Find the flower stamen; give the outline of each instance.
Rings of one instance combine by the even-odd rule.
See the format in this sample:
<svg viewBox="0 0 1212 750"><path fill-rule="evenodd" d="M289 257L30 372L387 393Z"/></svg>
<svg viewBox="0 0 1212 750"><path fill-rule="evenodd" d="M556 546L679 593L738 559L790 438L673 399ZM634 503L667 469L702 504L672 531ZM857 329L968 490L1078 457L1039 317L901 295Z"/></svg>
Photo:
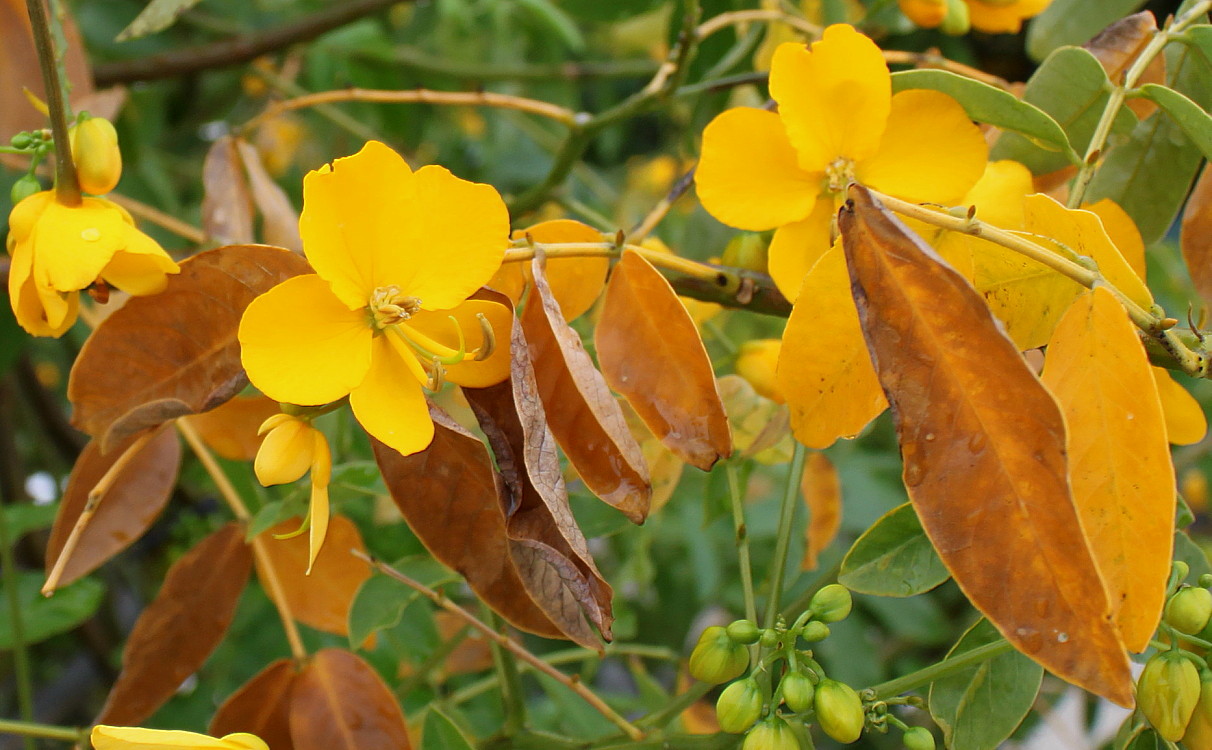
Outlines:
<svg viewBox="0 0 1212 750"><path fill-rule="evenodd" d="M855 181L855 166L853 160L845 157L838 157L826 167L825 174L827 183L826 187L829 192L838 192L846 188L850 183Z"/></svg>
<svg viewBox="0 0 1212 750"><path fill-rule="evenodd" d="M372 294L368 308L373 320L375 327L381 330L389 326L395 325L409 319L421 309L421 299L402 294L400 288L394 285L376 288Z"/></svg>
<svg viewBox="0 0 1212 750"><path fill-rule="evenodd" d="M495 334L492 327L485 314L481 313L477 313L476 318L480 326L482 339L481 346L473 351L474 357L474 361L484 361L494 353L496 345L495 340Z"/></svg>

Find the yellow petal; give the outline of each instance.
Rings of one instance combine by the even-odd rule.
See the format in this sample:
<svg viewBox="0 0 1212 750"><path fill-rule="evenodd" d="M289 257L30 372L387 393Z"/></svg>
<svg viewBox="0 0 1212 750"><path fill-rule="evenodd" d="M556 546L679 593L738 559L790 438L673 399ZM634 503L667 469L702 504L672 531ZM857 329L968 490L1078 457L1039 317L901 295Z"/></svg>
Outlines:
<svg viewBox="0 0 1212 750"><path fill-rule="evenodd" d="M35 278L48 284L58 291L66 292L80 290L93 283L115 253L127 244L130 227L123 214L111 203L102 199L85 197L79 207L69 207L52 200L36 221L30 240L34 248Z"/></svg>
<svg viewBox="0 0 1212 750"><path fill-rule="evenodd" d="M29 242L15 244L12 249L12 257L8 280L8 291L11 305L15 318L24 330L35 336L59 337L70 328L77 318L78 310L78 295L73 293L68 296L66 312L56 326L50 325L32 274L33 255Z"/></svg>
<svg viewBox="0 0 1212 750"><path fill-rule="evenodd" d="M925 28L934 28L940 25L948 13L946 0L899 0L899 6L902 13L916 25Z"/></svg>
<svg viewBox="0 0 1212 750"><path fill-rule="evenodd" d="M434 431L427 404L420 385L413 379L400 376L408 366L397 351L394 336L384 335L374 339L371 367L364 380L350 395L350 403L356 418L366 431L374 437L403 455L415 453L426 448L432 440Z"/></svg>
<svg viewBox="0 0 1212 750"><path fill-rule="evenodd" d="M804 220L781 226L775 233L769 249L768 258L769 271L778 288L789 301L795 302L804 278L818 260L830 248L833 219L835 215L835 199L826 195L817 201L810 215Z"/></svg>
<svg viewBox="0 0 1212 750"><path fill-rule="evenodd" d="M527 281L523 268L526 264L525 262L504 262L499 269L485 285L486 286L507 296L515 306L520 303Z"/></svg>
<svg viewBox="0 0 1212 750"><path fill-rule="evenodd" d="M1154 367L1153 371L1156 381L1164 413L1168 439L1170 443L1178 445L1190 445L1201 441L1207 432L1207 422L1206 417L1198 401L1164 368Z"/></svg>
<svg viewBox="0 0 1212 750"><path fill-rule="evenodd" d="M330 520L330 508L328 487L331 477L331 453L325 436L319 430L311 429L313 463L311 467L311 491L309 517L310 528L309 537L309 560L306 573L310 573L325 540Z"/></svg>
<svg viewBox="0 0 1212 750"><path fill-rule="evenodd" d="M784 399L778 389L775 373L782 343L780 339L747 340L742 346L735 364L736 372L749 383L758 394L779 404L784 403Z"/></svg>
<svg viewBox="0 0 1212 750"><path fill-rule="evenodd" d="M98 725L93 728L90 739L93 750L190 750L197 749L212 750L225 750L233 747L221 740L192 732Z"/></svg>
<svg viewBox="0 0 1212 750"><path fill-rule="evenodd" d="M259 448L254 463L254 470L259 482L265 486L294 482L300 478L310 469L313 459L313 428L305 421L286 415L275 415L288 417L266 434Z"/></svg>
<svg viewBox="0 0 1212 750"><path fill-rule="evenodd" d="M868 158L875 153L886 125L890 108L891 90L890 74L880 49L872 41L848 25L828 26L820 40L812 44L810 52L803 44L789 43L781 45L775 52L772 63L769 86L772 97L778 102L780 116L798 156L798 165L807 172L821 172L836 159L842 158L857 162Z"/></svg>
<svg viewBox="0 0 1212 750"><path fill-rule="evenodd" d="M221 740L226 743L235 748L242 750L270 750L267 744L258 737L252 734L242 732L225 735Z"/></svg>
<svg viewBox="0 0 1212 750"><path fill-rule="evenodd" d="M1016 33L1020 31L1023 20L1039 14L1048 6L1051 0L1018 0L1014 2L1006 2L1006 0L966 0L969 6L971 26L986 33Z"/></svg>
<svg viewBox="0 0 1212 750"><path fill-rule="evenodd" d="M778 115L760 109L736 108L721 113L704 129L701 158L695 175L697 193L705 209L724 224L747 230L762 231L805 218L813 208L821 188L823 174L806 172L797 167L796 156Z"/></svg>
<svg viewBox="0 0 1212 750"><path fill-rule="evenodd" d="M570 322L589 310L603 291L609 266L609 259L602 257L564 258L551 258L546 261L545 276L566 321ZM580 222L566 219L560 219L541 223L515 233L515 237L530 235L537 243L594 243L603 241L602 233ZM531 278L530 263L522 263L522 271L527 281Z"/></svg>
<svg viewBox="0 0 1212 750"><path fill-rule="evenodd" d="M501 382L510 375L510 345L513 311L498 303L487 300L470 300L451 310L435 312L422 311L405 324L452 348L457 348L458 344L454 326L448 316L454 316L463 331L468 352L483 346L482 330L476 314L485 315L492 330L494 341L492 354L484 360L476 361L470 356L461 363L446 366L446 379L461 386L484 387Z"/></svg>
<svg viewBox="0 0 1212 750"><path fill-rule="evenodd" d="M942 93L926 90L907 90L893 96L887 128L874 155L856 163L856 176L860 183L912 202L932 202L950 205L956 204L984 173L987 157L987 146L982 134L955 100Z"/></svg>
<svg viewBox="0 0 1212 750"><path fill-rule="evenodd" d="M1099 217L1107 234L1133 270L1140 279L1146 279L1146 254L1143 239L1136 224L1123 208L1109 198L1105 198L1097 202L1082 206L1082 208L1095 214Z"/></svg>
<svg viewBox="0 0 1212 750"><path fill-rule="evenodd" d="M253 300L243 315L238 332L242 361L252 384L274 400L303 405L320 405L343 398L362 382L370 366L372 332L364 309L349 310L333 295L328 284L316 274L291 278Z"/></svg>
<svg viewBox="0 0 1212 750"><path fill-rule="evenodd" d="M110 284L135 296L145 296L163 291L167 283L166 275L178 273L180 268L155 241L135 228L129 227L126 245L117 252L102 271L101 276Z"/></svg>
<svg viewBox="0 0 1212 750"><path fill-rule="evenodd" d="M37 192L20 201L13 209L9 217L9 243L22 243L29 239L33 232L38 219L54 199L55 194L53 190Z"/></svg>
<svg viewBox="0 0 1212 750"><path fill-rule="evenodd" d="M982 175L963 198L962 205L976 206L976 218L1002 229L1017 230L1022 228L1024 219L1024 198L1034 192L1032 175L1024 165L1009 159L987 163Z"/></svg>

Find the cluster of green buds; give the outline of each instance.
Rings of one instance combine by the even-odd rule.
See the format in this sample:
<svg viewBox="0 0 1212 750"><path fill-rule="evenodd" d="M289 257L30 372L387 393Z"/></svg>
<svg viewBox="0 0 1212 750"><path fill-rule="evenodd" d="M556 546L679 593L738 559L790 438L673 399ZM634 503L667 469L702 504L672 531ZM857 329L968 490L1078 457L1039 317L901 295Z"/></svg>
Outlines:
<svg viewBox="0 0 1212 750"><path fill-rule="evenodd" d="M20 177L12 186L10 196L14 206L22 200L42 190L42 185L34 173L35 168L53 149L53 142L50 130L22 131L12 136L8 147L0 148L1 152L27 155L32 157L28 172Z"/></svg>
<svg viewBox="0 0 1212 750"><path fill-rule="evenodd" d="M79 187L83 192L94 195L102 195L114 190L121 176L122 160L116 131L110 120L81 113L69 130L69 139ZM10 193L13 205L43 189L34 172L38 165L54 149L53 136L49 129L16 133L11 139L9 147L0 148L3 152L29 155L31 159L28 172L15 182Z"/></svg>
<svg viewBox="0 0 1212 750"><path fill-rule="evenodd" d="M728 683L717 699L716 716L722 731L745 735L743 750L803 750L814 747L807 728L814 723L833 740L849 744L859 739L869 718L863 699L850 685L828 677L810 648L801 648L801 643L812 644L830 637L830 625L848 617L853 605L850 591L837 584L822 587L811 599L807 609L790 627L781 620L772 627L760 628L750 620L738 620L725 627L708 627L702 634L690 658L690 673L695 679L714 684ZM892 718L905 732L905 744L911 750L933 750L933 737L926 728L909 728ZM751 662L751 648L757 658Z"/></svg>

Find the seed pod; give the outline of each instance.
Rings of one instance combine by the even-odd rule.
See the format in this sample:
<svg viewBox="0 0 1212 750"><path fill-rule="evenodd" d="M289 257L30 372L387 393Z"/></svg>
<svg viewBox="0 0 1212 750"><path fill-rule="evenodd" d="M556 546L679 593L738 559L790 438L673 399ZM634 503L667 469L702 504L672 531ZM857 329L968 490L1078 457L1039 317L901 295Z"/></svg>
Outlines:
<svg viewBox="0 0 1212 750"><path fill-rule="evenodd" d="M1138 706L1154 729L1165 739L1175 742L1182 738L1200 697L1201 683L1198 671L1192 662L1175 651L1168 651L1151 657L1140 677L1137 686L1137 698Z"/></svg>
<svg viewBox="0 0 1212 750"><path fill-rule="evenodd" d="M807 623L802 629L800 635L805 641L812 642L816 642L828 638L831 632L829 627L822 622L813 620Z"/></svg>
<svg viewBox="0 0 1212 750"><path fill-rule="evenodd" d="M756 680L751 677L731 683L723 690L716 703L716 714L720 729L728 733L739 734L745 732L760 718L764 701L761 690Z"/></svg>
<svg viewBox="0 0 1212 750"><path fill-rule="evenodd" d="M732 622L726 629L729 636L733 641L740 644L749 645L758 641L761 636L763 631L760 629L751 621L742 619Z"/></svg>
<svg viewBox="0 0 1212 750"><path fill-rule="evenodd" d="M802 672L791 672L783 676L780 684L784 701L789 708L797 713L805 711L812 707L815 689L810 678Z"/></svg>
<svg viewBox="0 0 1212 750"><path fill-rule="evenodd" d="M1212 592L1204 588L1183 587L1170 599L1165 608L1165 621L1180 632L1193 635L1202 631L1212 617Z"/></svg>
<svg viewBox="0 0 1212 750"><path fill-rule="evenodd" d="M734 679L744 672L749 662L749 653L745 646L735 643L728 635L724 627L713 626L704 630L690 657L689 666L690 673L695 679L712 684L719 684Z"/></svg>
<svg viewBox="0 0 1212 750"><path fill-rule="evenodd" d="M742 746L742 750L802 750L802 746L791 728L784 719L776 715L771 717L752 728L747 735Z"/></svg>
<svg viewBox="0 0 1212 750"><path fill-rule="evenodd" d="M924 727L912 727L904 733L903 740L906 750L935 750L936 745L935 740L931 732Z"/></svg>
<svg viewBox="0 0 1212 750"><path fill-rule="evenodd" d="M96 195L108 193L117 185L122 173L122 162L116 131L112 123L103 118L93 117L75 124L69 132L73 161L76 167L79 186L84 192Z"/></svg>
<svg viewBox="0 0 1212 750"><path fill-rule="evenodd" d="M830 584L817 591L810 601L809 606L815 619L825 623L837 622L846 618L852 609L853 602L851 594L848 589L839 584Z"/></svg>
<svg viewBox="0 0 1212 750"><path fill-rule="evenodd" d="M814 702L818 722L821 728L827 735L841 743L848 744L857 740L861 735L865 720L865 716L862 702L858 695L849 685L830 679L823 679L816 687Z"/></svg>

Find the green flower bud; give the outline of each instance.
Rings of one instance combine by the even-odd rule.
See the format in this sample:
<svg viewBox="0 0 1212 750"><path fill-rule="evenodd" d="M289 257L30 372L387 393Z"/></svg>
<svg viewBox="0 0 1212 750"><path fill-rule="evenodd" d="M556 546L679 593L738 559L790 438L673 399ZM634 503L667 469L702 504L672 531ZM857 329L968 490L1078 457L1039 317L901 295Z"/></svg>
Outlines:
<svg viewBox="0 0 1212 750"><path fill-rule="evenodd" d="M1175 560L1172 564L1171 578L1175 581L1180 582L1185 581L1185 580L1189 574L1189 565L1183 561L1179 560Z"/></svg>
<svg viewBox="0 0 1212 750"><path fill-rule="evenodd" d="M803 639L809 642L816 642L826 639L831 633L830 628L822 622L814 620L807 623L802 629L800 635Z"/></svg>
<svg viewBox="0 0 1212 750"><path fill-rule="evenodd" d="M906 750L935 750L936 745L935 740L931 732L924 727L911 727L904 733L903 740Z"/></svg>
<svg viewBox="0 0 1212 750"><path fill-rule="evenodd" d="M13 183L10 194L13 207L23 200L41 191L42 187L37 178L31 174L25 174Z"/></svg>
<svg viewBox="0 0 1212 750"><path fill-rule="evenodd" d="M783 676L780 684L784 701L789 708L797 713L805 711L812 707L815 689L811 679L805 674L801 672L791 672Z"/></svg>
<svg viewBox="0 0 1212 750"><path fill-rule="evenodd" d="M745 647L732 641L723 627L713 626L704 630L690 657L689 666L690 673L695 679L712 684L718 684L732 680L741 675L749 665L749 653Z"/></svg>
<svg viewBox="0 0 1212 750"><path fill-rule="evenodd" d="M814 702L818 722L821 728L828 736L844 744L855 742L861 735L864 726L865 716L862 701L856 692L848 685L831 679L823 679L816 687Z"/></svg>
<svg viewBox="0 0 1212 750"><path fill-rule="evenodd" d="M777 646L781 635L773 629L764 629L759 639L761 646L768 649L771 649Z"/></svg>
<svg viewBox="0 0 1212 750"><path fill-rule="evenodd" d="M761 690L756 680L751 677L731 683L723 690L717 701L716 708L717 720L722 731L738 734L745 732L760 718L764 701Z"/></svg>
<svg viewBox="0 0 1212 750"><path fill-rule="evenodd" d="M1165 621L1180 632L1193 635L1202 631L1212 617L1212 592L1205 588L1183 587L1170 599L1165 608Z"/></svg>
<svg viewBox="0 0 1212 750"><path fill-rule="evenodd" d="M1212 574L1205 573L1199 576L1198 581L1199 587L1204 588L1212 588Z"/></svg>
<svg viewBox="0 0 1212 750"><path fill-rule="evenodd" d="M34 140L31 134L27 132L21 132L12 136L10 140L10 144L13 148L22 149L27 148L33 144Z"/></svg>
<svg viewBox="0 0 1212 750"><path fill-rule="evenodd" d="M809 607L813 614L815 619L825 623L837 622L846 618L852 609L853 600L849 590L839 584L830 584L817 591L810 601Z"/></svg>
<svg viewBox="0 0 1212 750"><path fill-rule="evenodd" d="M802 750L800 742L787 722L782 718L773 714L769 719L758 724L749 731L742 746L742 750Z"/></svg>
<svg viewBox="0 0 1212 750"><path fill-rule="evenodd" d="M757 642L764 632L760 629L751 621L742 619L732 622L726 629L729 636L734 642L742 644L749 645Z"/></svg>
<svg viewBox="0 0 1212 750"><path fill-rule="evenodd" d="M947 13L939 27L943 33L953 36L965 35L970 29L970 17L968 5L962 0L947 0Z"/></svg>
<svg viewBox="0 0 1212 750"><path fill-rule="evenodd" d="M1175 742L1181 739L1199 700L1201 692L1200 676L1194 664L1175 651L1168 651L1151 657L1137 683L1137 700L1138 706L1154 729L1165 739Z"/></svg>

